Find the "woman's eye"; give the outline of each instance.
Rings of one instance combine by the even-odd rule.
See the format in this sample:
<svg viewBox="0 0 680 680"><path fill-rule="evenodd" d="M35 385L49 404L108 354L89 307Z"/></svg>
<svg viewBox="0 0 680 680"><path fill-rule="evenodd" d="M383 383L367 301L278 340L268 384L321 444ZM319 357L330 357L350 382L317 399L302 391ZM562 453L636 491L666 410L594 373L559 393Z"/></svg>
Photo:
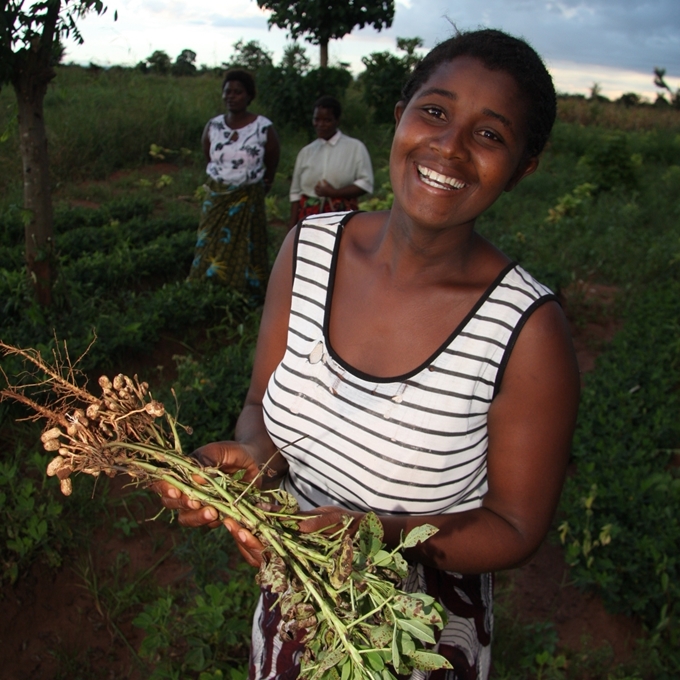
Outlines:
<svg viewBox="0 0 680 680"><path fill-rule="evenodd" d="M480 134L490 140L495 141L501 142L502 140L496 133L490 130L482 130Z"/></svg>
<svg viewBox="0 0 680 680"><path fill-rule="evenodd" d="M438 108L439 107L427 106L429 107L424 107L424 111L430 115L437 118L442 118L444 117L444 113L442 109Z"/></svg>

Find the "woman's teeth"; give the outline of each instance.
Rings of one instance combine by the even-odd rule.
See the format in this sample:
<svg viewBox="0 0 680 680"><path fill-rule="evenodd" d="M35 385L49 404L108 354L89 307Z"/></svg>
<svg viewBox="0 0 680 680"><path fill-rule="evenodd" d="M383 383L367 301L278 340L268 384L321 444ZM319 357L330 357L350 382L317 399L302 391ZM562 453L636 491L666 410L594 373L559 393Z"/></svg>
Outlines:
<svg viewBox="0 0 680 680"><path fill-rule="evenodd" d="M443 175L431 169L418 165L417 169L422 180L425 183L436 188L456 189L460 189L466 186L465 183L454 178Z"/></svg>

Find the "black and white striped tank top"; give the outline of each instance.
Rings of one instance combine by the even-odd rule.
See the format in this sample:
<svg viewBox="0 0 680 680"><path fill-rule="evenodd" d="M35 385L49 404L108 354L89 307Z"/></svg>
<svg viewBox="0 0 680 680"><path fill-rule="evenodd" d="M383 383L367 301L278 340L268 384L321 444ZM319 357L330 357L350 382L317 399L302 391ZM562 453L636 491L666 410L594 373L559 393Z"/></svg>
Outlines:
<svg viewBox="0 0 680 680"><path fill-rule="evenodd" d="M487 414L517 336L533 309L555 296L515 263L505 268L449 338L426 362L404 375L393 378L374 377L352 368L336 355L328 341L328 304L343 226L352 213L332 213L310 217L298 228L291 307L286 353L270 379L263 403L266 428L274 443L282 449L290 468L283 487L299 499L302 510L329 504L360 511L373 510L379 514L434 514L458 512L479 507L487 490Z"/></svg>

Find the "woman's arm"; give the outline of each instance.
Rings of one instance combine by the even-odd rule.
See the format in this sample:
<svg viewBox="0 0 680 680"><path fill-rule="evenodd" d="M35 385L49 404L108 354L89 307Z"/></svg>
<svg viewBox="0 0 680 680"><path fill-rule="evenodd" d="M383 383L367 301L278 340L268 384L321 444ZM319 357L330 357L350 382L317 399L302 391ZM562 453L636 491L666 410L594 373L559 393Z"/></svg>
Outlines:
<svg viewBox="0 0 680 680"><path fill-rule="evenodd" d="M566 319L557 303L548 302L534 312L520 333L507 365L500 390L490 408L488 419L488 490L481 508L464 512L428 517L382 517L388 545L396 545L402 533L424 523L434 524L441 530L426 542L408 552L410 558L439 568L464 573L479 573L514 567L524 562L537 550L548 531L561 493L576 419L579 395L579 374Z"/></svg>
<svg viewBox="0 0 680 680"><path fill-rule="evenodd" d="M210 156L210 140L209 135L210 121L208 121L205 126L202 135L201 139L201 143L205 160L209 163L211 159Z"/></svg>
<svg viewBox="0 0 680 680"><path fill-rule="evenodd" d="M296 200L291 202L291 207L288 228L289 231L294 228L298 221L298 216L300 201Z"/></svg>
<svg viewBox="0 0 680 680"><path fill-rule="evenodd" d="M205 465L219 467L229 474L241 469L246 469L245 481L253 479L265 463L276 477L264 476L259 479L262 485L272 484L286 472L288 465L267 434L262 413L262 402L270 376L283 357L286 349L288 324L292 295L294 231L286 237L273 267L269 281L256 349L251 382L242 411L237 422L234 441L213 442L201 447L194 452L194 456ZM165 507L179 510L179 522L186 526L214 525L217 519L217 513L213 508L200 506L199 502L190 500L169 484L161 482L152 487L162 496Z"/></svg>
<svg viewBox="0 0 680 680"><path fill-rule="evenodd" d="M319 197L342 198L357 198L366 193L366 190L354 184L350 184L343 187L337 188L333 187L327 180L322 180L315 185L315 192Z"/></svg>
<svg viewBox="0 0 680 680"><path fill-rule="evenodd" d="M352 145L351 172L347 178L352 180L342 186L336 187L324 179L318 182L315 187L315 193L320 197L325 197L346 199L357 198L367 193L372 192L374 179L372 165L369 153L364 144L358 140L351 140Z"/></svg>
<svg viewBox="0 0 680 680"><path fill-rule="evenodd" d="M275 128L271 125L267 130L267 138L264 149L264 159L265 173L264 177L265 193L268 193L272 186L274 181L280 158L280 142Z"/></svg>

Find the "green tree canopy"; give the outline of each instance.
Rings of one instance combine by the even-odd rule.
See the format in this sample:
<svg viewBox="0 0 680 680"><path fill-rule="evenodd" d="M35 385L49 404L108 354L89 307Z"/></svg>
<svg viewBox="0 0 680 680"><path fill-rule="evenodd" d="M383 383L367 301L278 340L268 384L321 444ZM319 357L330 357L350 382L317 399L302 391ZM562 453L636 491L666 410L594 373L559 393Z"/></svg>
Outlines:
<svg viewBox="0 0 680 680"><path fill-rule="evenodd" d="M304 48L295 42L285 47L282 59L278 66L268 65L257 72L258 95L269 116L279 126L310 130L314 101L323 95L331 95L342 101L349 86L353 80L351 73L345 68L330 67L310 69L310 64Z"/></svg>
<svg viewBox="0 0 680 680"><path fill-rule="evenodd" d="M379 31L392 25L395 8L393 0L348 0L341 2L330 2L326 0L257 0L258 6L263 9L271 11L268 23L287 30L294 41L303 36L309 43L320 45L320 67L328 66L328 44L331 39L340 39L357 27L371 26Z"/></svg>
<svg viewBox="0 0 680 680"><path fill-rule="evenodd" d="M148 64L149 71L162 75L169 74L172 64L171 59L167 53L161 50L156 50L146 60Z"/></svg>
<svg viewBox="0 0 680 680"><path fill-rule="evenodd" d="M401 90L411 72L420 59L415 50L423 46L423 40L418 37L413 38L397 38L397 48L406 54L402 56L398 56L389 52L375 52L361 59L366 69L360 74L358 79L363 89L363 99L372 109L374 120L379 123L390 123L394 121L394 108L401 95Z"/></svg>
<svg viewBox="0 0 680 680"><path fill-rule="evenodd" d="M197 70L195 63L197 56L195 52L189 49L184 49L177 57L171 68L171 74L178 76L192 76L196 74Z"/></svg>
<svg viewBox="0 0 680 680"><path fill-rule="evenodd" d="M253 40L246 42L240 40L233 44L234 51L229 61L222 64L225 69L237 68L241 68L256 74L260 69L273 65L271 52L262 47L258 41Z"/></svg>

